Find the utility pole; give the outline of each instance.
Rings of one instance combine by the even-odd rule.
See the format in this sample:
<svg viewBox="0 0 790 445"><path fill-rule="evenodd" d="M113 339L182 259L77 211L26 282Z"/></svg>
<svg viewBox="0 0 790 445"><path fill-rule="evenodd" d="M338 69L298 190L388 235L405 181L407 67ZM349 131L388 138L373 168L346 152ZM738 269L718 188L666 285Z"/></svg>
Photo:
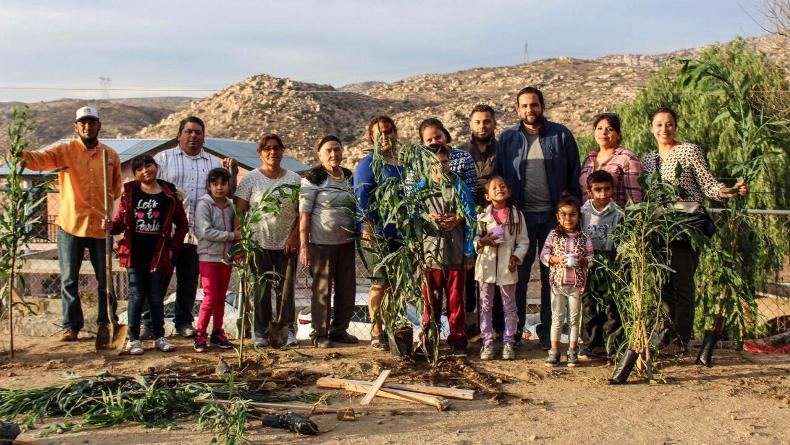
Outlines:
<svg viewBox="0 0 790 445"><path fill-rule="evenodd" d="M524 46L524 62L522 62L526 64L529 63L528 47L528 43L529 42L525 41Z"/></svg>
<svg viewBox="0 0 790 445"><path fill-rule="evenodd" d="M106 100L110 98L110 94L109 93L111 82L111 77L101 76L98 78L100 83L101 89L101 99L102 99Z"/></svg>

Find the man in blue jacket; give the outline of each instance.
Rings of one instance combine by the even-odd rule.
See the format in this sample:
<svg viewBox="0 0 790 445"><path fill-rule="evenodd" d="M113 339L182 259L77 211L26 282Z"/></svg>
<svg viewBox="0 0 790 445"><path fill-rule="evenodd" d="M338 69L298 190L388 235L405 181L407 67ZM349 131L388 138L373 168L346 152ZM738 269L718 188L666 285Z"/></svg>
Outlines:
<svg viewBox="0 0 790 445"><path fill-rule="evenodd" d="M542 92L534 87L526 87L517 93L517 113L520 119L519 124L504 131L497 143L494 169L496 174L504 177L512 193L511 202L525 214L530 245L526 258L519 269L519 280L516 292L518 319L517 343L521 339L526 319L527 286L530 278L531 267L547 236L556 224L555 215L557 203L562 195L569 194L581 199L581 192L579 184L580 166L578 149L572 133L563 125L548 120L543 116L545 105ZM540 324L536 327L543 349L549 349L551 318L549 271L548 267L541 265L541 295Z"/></svg>

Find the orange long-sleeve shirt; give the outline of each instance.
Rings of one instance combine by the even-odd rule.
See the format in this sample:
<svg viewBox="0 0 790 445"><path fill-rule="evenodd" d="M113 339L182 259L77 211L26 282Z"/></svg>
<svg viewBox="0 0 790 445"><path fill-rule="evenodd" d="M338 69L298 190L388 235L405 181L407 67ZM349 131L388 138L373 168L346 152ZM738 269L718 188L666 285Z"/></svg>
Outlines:
<svg viewBox="0 0 790 445"><path fill-rule="evenodd" d="M75 236L101 239L105 237L105 231L101 228L104 217L104 191L102 161L102 150L108 150L108 174L110 186L111 203L121 195L121 179L120 158L113 149L101 143L93 150L88 150L80 140L76 139L69 142L56 145L44 151L25 151L23 155L26 167L32 170L53 170L59 167L68 167L59 172L60 203L57 224L66 232Z"/></svg>

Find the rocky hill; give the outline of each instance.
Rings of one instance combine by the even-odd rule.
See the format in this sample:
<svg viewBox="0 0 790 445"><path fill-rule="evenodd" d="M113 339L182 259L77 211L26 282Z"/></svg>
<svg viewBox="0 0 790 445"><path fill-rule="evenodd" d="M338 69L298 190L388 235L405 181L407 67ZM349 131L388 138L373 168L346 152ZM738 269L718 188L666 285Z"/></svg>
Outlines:
<svg viewBox="0 0 790 445"><path fill-rule="evenodd" d="M514 94L525 85L535 85L545 92L547 117L566 124L575 134L588 134L591 117L600 112L610 110L615 104L632 99L665 59L671 56L692 57L703 49L697 48L658 55L613 55L590 60L562 57L513 66L490 68L478 68L450 73L420 75L394 82L363 82L336 89L331 86L306 83L262 74L248 78L209 97L193 102L187 107L138 133L138 137L159 137L173 135L179 119L191 113L206 120L208 136L254 140L263 133L274 132L283 137L291 155L309 164L313 162L312 144L323 134L336 134L346 143L346 166L353 167L368 145L365 139L365 126L372 115L388 114L395 119L402 140L418 140L417 125L424 118L434 116L443 121L456 141L461 142L468 138L468 111L477 103L490 103L498 112L499 132L515 123ZM765 36L751 41L753 45L778 60L789 55L787 39L777 36Z"/></svg>
<svg viewBox="0 0 790 445"><path fill-rule="evenodd" d="M29 142L36 147L53 142L63 137L68 137L74 134L72 126L75 111L82 106L91 105L98 109L102 120L102 135L106 137L131 137L143 127L160 121L188 103L192 99L180 97L147 98L96 100L64 99L55 101L26 104L18 102L10 102L0 103L0 128L6 128L14 106L22 107L26 105L30 107L31 121L35 128ZM0 151L5 151L8 146L7 137L4 133L0 141Z"/></svg>

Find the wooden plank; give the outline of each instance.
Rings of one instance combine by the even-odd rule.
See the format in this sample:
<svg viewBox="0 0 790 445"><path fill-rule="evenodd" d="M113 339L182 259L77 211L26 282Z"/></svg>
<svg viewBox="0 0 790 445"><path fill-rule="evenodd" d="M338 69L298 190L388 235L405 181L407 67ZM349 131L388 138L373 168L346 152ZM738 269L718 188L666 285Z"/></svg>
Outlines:
<svg viewBox="0 0 790 445"><path fill-rule="evenodd" d="M474 400L475 391L463 389L444 387L431 386L411 384L406 384L387 382L383 384L383 388L404 390L409 391L440 396L451 398L467 400ZM371 384L371 382L359 380L342 379L346 381L359 384Z"/></svg>
<svg viewBox="0 0 790 445"><path fill-rule="evenodd" d="M376 394L380 389L389 375L391 370L387 369L382 371L375 381L372 384L369 390L364 397L360 402L361 405L368 405L372 400Z"/></svg>
<svg viewBox="0 0 790 445"><path fill-rule="evenodd" d="M448 409L451 405L450 401L442 397L395 389L383 388L377 392L377 396L396 400L416 402L436 407L440 412ZM371 386L370 381L363 384L356 384L342 379L323 377L318 379L317 384L318 387L341 389L353 392L362 393L367 393Z"/></svg>

